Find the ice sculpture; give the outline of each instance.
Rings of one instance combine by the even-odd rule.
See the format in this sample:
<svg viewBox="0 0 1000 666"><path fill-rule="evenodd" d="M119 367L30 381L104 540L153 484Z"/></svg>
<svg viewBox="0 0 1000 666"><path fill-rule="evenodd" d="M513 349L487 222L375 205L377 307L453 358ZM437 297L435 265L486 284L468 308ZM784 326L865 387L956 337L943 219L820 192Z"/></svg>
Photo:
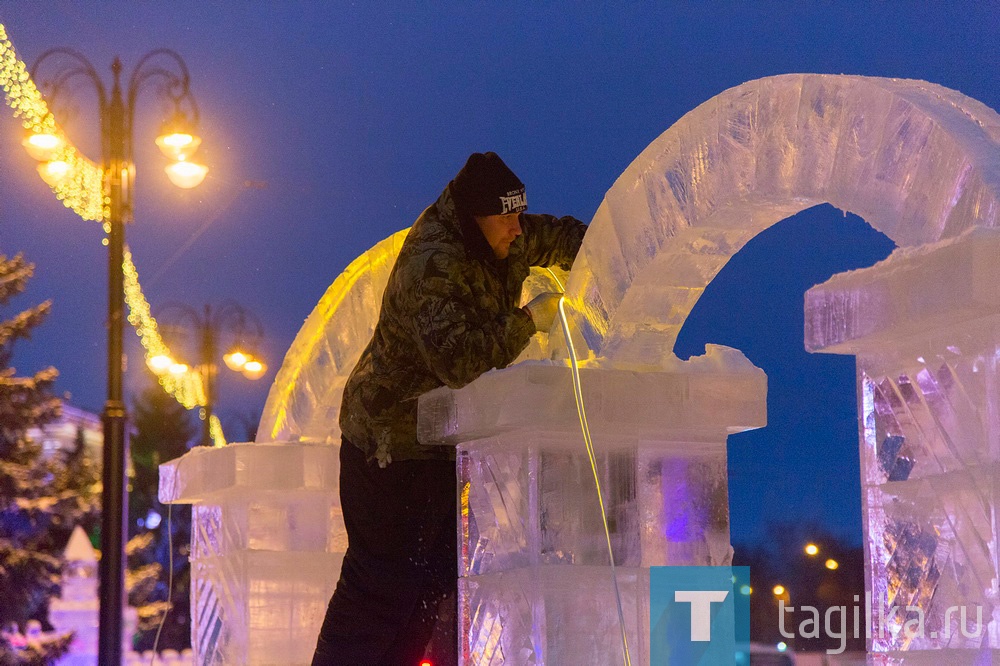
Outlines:
<svg viewBox="0 0 1000 666"><path fill-rule="evenodd" d="M772 223L823 201L858 214L905 248L920 248L974 229L996 227L1000 118L990 109L953 91L923 82L815 75L788 75L751 82L726 92L692 111L654 142L633 163L608 192L593 221L567 287L576 334L600 372L626 369L650 374L683 367L671 353L676 335L706 285L744 243ZM936 321L933 308L925 306L922 317L899 331L879 322L878 353L861 362L864 416L889 412L864 432L877 443L866 470L883 463L896 483L866 487L865 506L869 532L869 592L915 605L889 638L875 638L870 645L875 663L940 663L940 648L954 648L947 663L984 663L997 647L997 625L992 619L998 574L991 467L898 487L914 458L908 447L978 450L980 459L992 461L991 429L984 427L964 445L954 440L993 415L995 400L965 397L976 388L934 359L935 366L898 376L905 365L881 367L889 350L902 355ZM493 657L523 663L561 663L567 654L591 664L594 652L572 652L586 639L562 636L550 624L538 591L567 573L526 558L499 557L502 573L527 585L493 585L484 596L476 569L466 569L462 583L466 663L492 663ZM507 437L448 422L473 407L490 413L489 398L473 402L461 391L423 399L439 405L428 411L424 431L456 432L467 486L465 526L505 522L495 507L517 506L539 525L546 514L539 502L517 505L516 499L544 493L544 445L530 428L548 429L544 419L519 427L509 409ZM830 307L851 325L857 320L883 322L925 289L947 301L949 288L933 284L937 272L954 270L946 253L905 289L855 290L833 302L813 305L819 313ZM921 613L933 618L928 633L951 621L952 640L901 638L904 621ZM962 606L982 605L989 624L976 638L955 637ZM975 348L967 366L985 373L995 345ZM493 400L526 390L512 373L509 385L494 379ZM995 302L977 295L965 310L996 313ZM596 625L606 644L614 643L607 617L595 612ZM951 331L929 349L945 354L957 339ZM524 462L506 459L517 440L528 450ZM915 260L914 250L902 250L886 263ZM513 609L527 605L537 612L530 624ZM974 269L966 262L953 279L969 279ZM525 537L531 555L544 537ZM624 477L646 478L639 463ZM472 502L477 490L491 501ZM977 275L978 283L992 287L993 281ZM548 475L560 475L561 462ZM472 552L485 547L473 540ZM566 589L569 599L580 588Z"/></svg>
<svg viewBox="0 0 1000 666"><path fill-rule="evenodd" d="M310 664L315 641L347 547L337 491L338 449L324 444L295 443L235 444L222 448L196 448L181 458L160 466L159 498L162 502L194 504L191 562L192 645L199 665Z"/></svg>
<svg viewBox="0 0 1000 666"><path fill-rule="evenodd" d="M733 351L715 349L704 358L681 363L671 353L677 333L708 282L749 239L771 224L812 205L827 202L860 215L903 248L874 270L871 286L811 293L809 320L824 322L809 341L814 350L855 353L848 341L859 338L865 466L870 590L904 596L932 614L953 599L993 604L998 577L993 492L997 406L992 304L984 286L941 317L917 306L925 292L935 293L935 271L957 270L939 257L955 257L975 285L986 236L962 233L995 228L998 208L1000 116L956 91L925 82L833 75L784 75L750 82L724 92L690 112L651 144L616 181L599 208L566 286L573 334L586 364L584 386L600 415L597 446L613 512L635 647L642 637L643 568L658 563L721 562L728 547L728 510L718 488L725 432L762 424L762 377ZM533 345L523 358L543 362L489 374L463 390L427 396L421 433L459 446L463 496L463 650L470 664L503 654L506 663L569 663L598 654L597 634L607 631L593 519L580 508L586 499L579 442L566 407L571 401L563 346L556 334ZM245 470L272 463L270 448L336 447L340 387L370 334L386 277L403 231L363 255L332 286L295 340L272 390L260 426L260 439L295 443L246 445ZM218 544L240 543L239 556L202 559L195 586L212 587L216 598L256 595L233 612L209 608L196 636L226 635L232 645L251 640L250 624L264 621L288 634L298 592L315 596L331 580L254 563L289 546L279 541L255 546L217 528L264 504L267 491L233 485L226 501L185 490L184 458L166 474L166 498L197 502L198 526ZM872 639L875 663L940 663L939 648L966 650L948 663L964 663L977 648L988 658L999 646L992 604L980 643ZM199 663L299 663L264 647L241 658L215 653ZM336 516L336 477L331 471L315 501ZM274 528L300 511L287 502L266 519ZM894 264L923 265L914 283L893 273ZM971 323L955 330L934 327L951 317ZM899 318L909 311L922 315L911 323ZM321 526L341 529L333 518Z"/></svg>
<svg viewBox="0 0 1000 666"><path fill-rule="evenodd" d="M622 662L619 622L606 545L590 464L582 442L568 367L528 361L502 371L490 372L461 390L437 389L420 398L421 441L458 445L460 492L459 636L462 664L614 664ZM649 664L649 567L655 565L721 565L731 563L726 455L727 434L765 425L766 377L736 350L713 346L705 356L664 371L639 372L598 367L583 368L581 380L604 493L633 664Z"/></svg>
<svg viewBox="0 0 1000 666"><path fill-rule="evenodd" d="M339 402L344 383L375 328L379 303L391 268L408 229L383 240L352 263L330 286L296 337L270 391L258 432L261 444L236 444L220 449L196 449L181 458L160 467L160 500L166 502L193 504L192 565L192 641L200 666L220 665L309 664L326 607L337 580L347 541L339 501Z"/></svg>
<svg viewBox="0 0 1000 666"><path fill-rule="evenodd" d="M64 551L64 565L61 580L60 598L52 599L49 606L49 619L57 631L73 631L74 636L68 653L58 661L60 666L98 666L98 619L100 603L98 593L97 555L84 530L78 525L74 529ZM122 655L127 658L135 654L131 649L132 638L135 633L138 621L137 610L125 604L123 615Z"/></svg>
<svg viewBox="0 0 1000 666"><path fill-rule="evenodd" d="M1000 230L975 228L955 238L896 254L871 268L840 275L806 292L806 345L812 351L857 355L859 386L863 515L868 545L867 585L878 620L872 626L871 652L877 664L917 663L990 664L1000 657L996 512L1000 477L997 364L1000 354L999 330Z"/></svg>

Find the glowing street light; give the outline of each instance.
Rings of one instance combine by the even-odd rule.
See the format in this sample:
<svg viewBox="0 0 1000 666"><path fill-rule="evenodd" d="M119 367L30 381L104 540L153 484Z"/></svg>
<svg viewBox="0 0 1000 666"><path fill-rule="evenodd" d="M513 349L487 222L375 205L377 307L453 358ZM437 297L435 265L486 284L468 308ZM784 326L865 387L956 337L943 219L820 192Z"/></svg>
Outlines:
<svg viewBox="0 0 1000 666"><path fill-rule="evenodd" d="M806 554L810 556L814 556L818 554L819 550L818 546L812 543L810 543L805 546L804 550Z"/></svg>
<svg viewBox="0 0 1000 666"><path fill-rule="evenodd" d="M68 162L60 160L54 160L41 163L36 167L39 174L43 181L51 187L53 187L66 177L70 173L71 168Z"/></svg>
<svg viewBox="0 0 1000 666"><path fill-rule="evenodd" d="M46 133L31 133L23 139L22 144L31 157L40 162L46 162L54 159L60 150L64 147L65 143L60 137L54 134Z"/></svg>
<svg viewBox="0 0 1000 666"><path fill-rule="evenodd" d="M223 359L229 369L235 372L242 371L245 365L250 361L250 357L235 347L233 350L223 356Z"/></svg>
<svg viewBox="0 0 1000 666"><path fill-rule="evenodd" d="M779 597L785 594L786 588L782 585L779 584L774 586L773 591L774 595Z"/></svg>
<svg viewBox="0 0 1000 666"><path fill-rule="evenodd" d="M201 311L182 303L167 303L156 313L166 333L172 331L171 336L180 337L184 328L189 327L198 343L198 362L196 369L201 377L205 395L204 406L200 415L203 421L202 445L209 446L213 444L211 424L216 398L216 391L218 342L225 334L233 340L222 360L229 369L242 374L248 379L257 380L265 374L267 366L249 350L258 348L263 338L263 327L255 315L235 302L228 301L215 308L206 304ZM158 374L162 374L166 368L173 373L169 358L162 362L158 356L150 359L149 366ZM191 371L191 367L184 365L185 372Z"/></svg>
<svg viewBox="0 0 1000 666"><path fill-rule="evenodd" d="M178 161L172 163L165 167L165 171L168 177L175 186L185 189L190 189L198 186L204 179L209 169L203 165L185 161Z"/></svg>
<svg viewBox="0 0 1000 666"><path fill-rule="evenodd" d="M125 281L124 274L125 225L132 220L134 185L133 134L136 103L141 91L153 89L174 107L174 115L182 114L192 119L192 126L197 125L198 109L190 90L188 68L178 54L168 49L154 50L142 56L122 86L122 62L116 57L111 64L112 85L109 91L91 62L76 50L57 47L43 53L28 73L45 95L49 108L54 108L59 95L70 90L75 79L81 78L93 85L98 103L102 152L101 167L104 208L102 216L107 232L108 260L108 299L107 399L102 415L103 432L101 547L102 555L99 565L100 591L98 662L102 664L120 664L122 660L122 602L125 595L124 574L124 535L127 486L125 482L126 426L127 417L123 393L123 340ZM71 174L71 165L59 158L65 147L60 138L39 133L26 139L23 144L30 154L41 162L38 168L40 175L52 187ZM38 74L43 64L51 69L52 76L44 81Z"/></svg>
<svg viewBox="0 0 1000 666"><path fill-rule="evenodd" d="M261 361L254 359L247 362L244 366L243 373L248 379L255 380L260 378L266 370L266 366Z"/></svg>
<svg viewBox="0 0 1000 666"><path fill-rule="evenodd" d="M147 363L150 368L154 373L159 374L168 371L174 363L170 357L164 354L159 354L150 358Z"/></svg>
<svg viewBox="0 0 1000 666"><path fill-rule="evenodd" d="M160 134L156 140L156 144L167 159L178 161L188 160L195 152L201 144L201 140L193 131L192 124L184 114L178 113L169 121L163 125Z"/></svg>
<svg viewBox="0 0 1000 666"><path fill-rule="evenodd" d="M827 559L825 563L825 567L830 570L835 570L839 568L839 564L836 560L832 559Z"/></svg>

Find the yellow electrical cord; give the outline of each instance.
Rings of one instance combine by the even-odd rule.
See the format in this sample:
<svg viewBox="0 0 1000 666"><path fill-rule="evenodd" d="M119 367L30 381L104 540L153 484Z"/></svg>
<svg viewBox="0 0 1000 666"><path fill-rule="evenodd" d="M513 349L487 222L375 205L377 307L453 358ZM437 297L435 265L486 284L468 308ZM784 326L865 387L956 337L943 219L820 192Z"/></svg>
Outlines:
<svg viewBox="0 0 1000 666"><path fill-rule="evenodd" d="M593 475L607 544L621 632L624 666L631 666L625 623L620 592L618 584L609 527L597 467L596 458L585 410L577 357L564 307L565 297L561 296L558 303L559 318L569 353L575 399L582 432ZM564 292L564 287L554 272L546 268L558 286L560 293Z"/></svg>

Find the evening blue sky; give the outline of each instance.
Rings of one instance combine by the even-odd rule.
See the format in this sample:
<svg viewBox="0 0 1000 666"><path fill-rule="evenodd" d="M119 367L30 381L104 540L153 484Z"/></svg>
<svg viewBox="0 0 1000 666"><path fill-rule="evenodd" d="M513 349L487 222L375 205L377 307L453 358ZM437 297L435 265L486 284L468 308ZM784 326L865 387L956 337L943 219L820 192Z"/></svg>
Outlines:
<svg viewBox="0 0 1000 666"><path fill-rule="evenodd" d="M256 384L222 374L219 411L230 438L239 439L245 421L258 416L274 373L299 327L330 283L354 257L393 232L410 225L474 151L496 150L527 185L530 210L591 219L604 194L636 155L683 114L720 92L751 79L791 72L844 73L929 80L1000 108L999 6L993 3L722 3L565 3L113 2L8 0L0 4L0 17L21 57L30 62L50 47L67 46L85 53L109 81L111 59L119 54L127 70L150 48L165 46L180 52L189 66L202 118L200 160L213 169L200 189L185 192L168 185L154 140L163 108L153 94L140 98L136 132L136 222L126 233L152 307L174 301L197 306L233 299L257 313L264 322L270 373ZM678 340L678 354L700 353L706 341L738 347L770 376L768 428L729 440L733 542L760 539L770 521L812 521L860 544L860 506L853 359L804 353L802 341L802 292L836 272L873 263L890 252L893 244L858 219L825 206L780 223L749 243L709 287ZM34 164L20 147L21 130L7 110L0 117L0 253L22 252L36 264L36 277L16 306L52 298L53 314L14 358L21 374L52 364L60 370L59 388L77 406L100 412L105 390L106 257L98 224L83 222L59 203L34 172ZM74 141L94 159L99 149L94 97L81 86L70 107L56 110ZM127 391L134 393L146 380L137 338L127 331Z"/></svg>

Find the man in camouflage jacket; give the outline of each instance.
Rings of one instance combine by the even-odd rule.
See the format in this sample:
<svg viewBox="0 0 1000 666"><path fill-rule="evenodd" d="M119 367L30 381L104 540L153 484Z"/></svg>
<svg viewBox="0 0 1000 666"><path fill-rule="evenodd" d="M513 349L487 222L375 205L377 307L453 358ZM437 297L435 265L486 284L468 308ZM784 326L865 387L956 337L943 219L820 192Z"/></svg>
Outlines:
<svg viewBox="0 0 1000 666"><path fill-rule="evenodd" d="M551 326L559 294L544 294L521 308L521 288L532 266L557 266L570 269L587 227L574 218L522 213L527 206L523 184L494 153L475 153L434 204L421 214L404 242L389 279L374 334L346 384L341 411L341 500L349 541L341 576L318 641L314 666L337 664L418 664L425 653L442 600L454 599L457 567L455 514L457 490L453 448L418 444L416 430L418 397L439 386L462 387L490 369L506 367L521 353L534 333ZM434 641L434 665L456 663L454 633L440 635L442 628L454 630L453 616L440 625Z"/></svg>

